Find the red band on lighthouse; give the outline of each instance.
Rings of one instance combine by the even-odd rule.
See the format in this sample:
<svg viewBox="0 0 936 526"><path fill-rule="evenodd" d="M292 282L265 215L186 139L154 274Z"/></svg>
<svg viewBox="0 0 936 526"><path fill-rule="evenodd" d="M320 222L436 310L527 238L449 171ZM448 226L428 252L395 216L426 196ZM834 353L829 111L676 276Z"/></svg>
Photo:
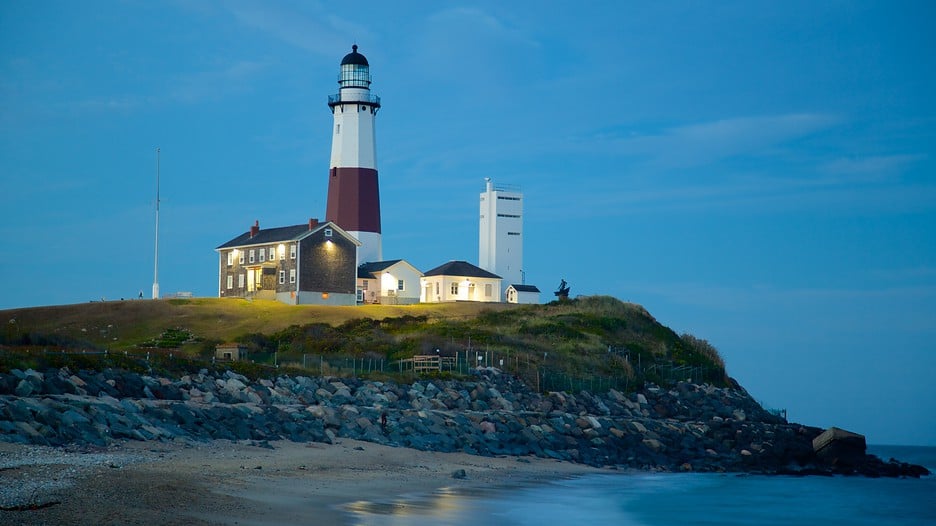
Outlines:
<svg viewBox="0 0 936 526"><path fill-rule="evenodd" d="M381 233L381 221L377 170L366 168L354 168L336 167L331 169L329 181L326 220L334 222L347 231L355 231Z"/></svg>

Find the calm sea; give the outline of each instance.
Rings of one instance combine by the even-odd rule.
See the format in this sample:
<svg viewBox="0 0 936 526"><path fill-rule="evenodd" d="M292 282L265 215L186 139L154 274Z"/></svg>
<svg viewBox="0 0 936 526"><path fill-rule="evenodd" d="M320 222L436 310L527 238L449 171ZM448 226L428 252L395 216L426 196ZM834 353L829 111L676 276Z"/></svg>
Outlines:
<svg viewBox="0 0 936 526"><path fill-rule="evenodd" d="M506 525L553 526L573 524L629 526L696 525L736 525L845 524L856 526L889 524L931 526L936 524L936 475L920 479L872 479L857 477L793 477L728 474L623 474L619 475L596 475L530 487L500 488L468 493L444 492L387 502L358 503L348 511L351 525ZM891 457L925 466L936 474L936 447L872 446L868 450L886 460Z"/></svg>

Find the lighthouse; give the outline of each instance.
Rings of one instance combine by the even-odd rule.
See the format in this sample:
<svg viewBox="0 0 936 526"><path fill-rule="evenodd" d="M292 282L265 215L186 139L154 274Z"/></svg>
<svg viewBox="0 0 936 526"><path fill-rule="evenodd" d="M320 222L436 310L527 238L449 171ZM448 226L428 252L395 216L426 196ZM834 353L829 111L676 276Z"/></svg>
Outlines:
<svg viewBox="0 0 936 526"><path fill-rule="evenodd" d="M352 51L341 60L338 82L340 91L335 95L329 96L328 104L332 112L334 122L327 201L326 219L333 222L358 239L362 244L358 250L358 263L382 261L381 223L375 137L375 118L380 106L380 98L370 92L371 77L367 58L357 51L358 45L352 45Z"/></svg>

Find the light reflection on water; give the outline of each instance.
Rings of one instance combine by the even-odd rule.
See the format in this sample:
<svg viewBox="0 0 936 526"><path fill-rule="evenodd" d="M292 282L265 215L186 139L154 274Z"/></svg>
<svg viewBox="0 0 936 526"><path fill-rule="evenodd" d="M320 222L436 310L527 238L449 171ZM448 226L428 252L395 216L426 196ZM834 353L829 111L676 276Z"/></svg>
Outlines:
<svg viewBox="0 0 936 526"><path fill-rule="evenodd" d="M384 525L455 524L458 519L471 512L471 501L482 498L487 491L483 490L476 490L456 492L451 488L442 488L431 494L406 496L387 501L372 501L360 500L344 505L343 509L353 516L352 524L361 525L379 524Z"/></svg>

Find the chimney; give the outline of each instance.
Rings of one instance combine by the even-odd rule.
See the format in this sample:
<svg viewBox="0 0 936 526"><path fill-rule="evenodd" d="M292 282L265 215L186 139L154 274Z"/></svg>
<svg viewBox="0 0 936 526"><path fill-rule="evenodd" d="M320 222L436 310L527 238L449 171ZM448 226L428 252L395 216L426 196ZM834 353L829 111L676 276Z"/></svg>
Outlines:
<svg viewBox="0 0 936 526"><path fill-rule="evenodd" d="M310 218L308 223L310 232L313 229L318 226L319 222L317 218Z"/></svg>
<svg viewBox="0 0 936 526"><path fill-rule="evenodd" d="M250 238L252 238L258 234L260 229L259 226L259 222L260 221L256 220L254 225L250 227Z"/></svg>

